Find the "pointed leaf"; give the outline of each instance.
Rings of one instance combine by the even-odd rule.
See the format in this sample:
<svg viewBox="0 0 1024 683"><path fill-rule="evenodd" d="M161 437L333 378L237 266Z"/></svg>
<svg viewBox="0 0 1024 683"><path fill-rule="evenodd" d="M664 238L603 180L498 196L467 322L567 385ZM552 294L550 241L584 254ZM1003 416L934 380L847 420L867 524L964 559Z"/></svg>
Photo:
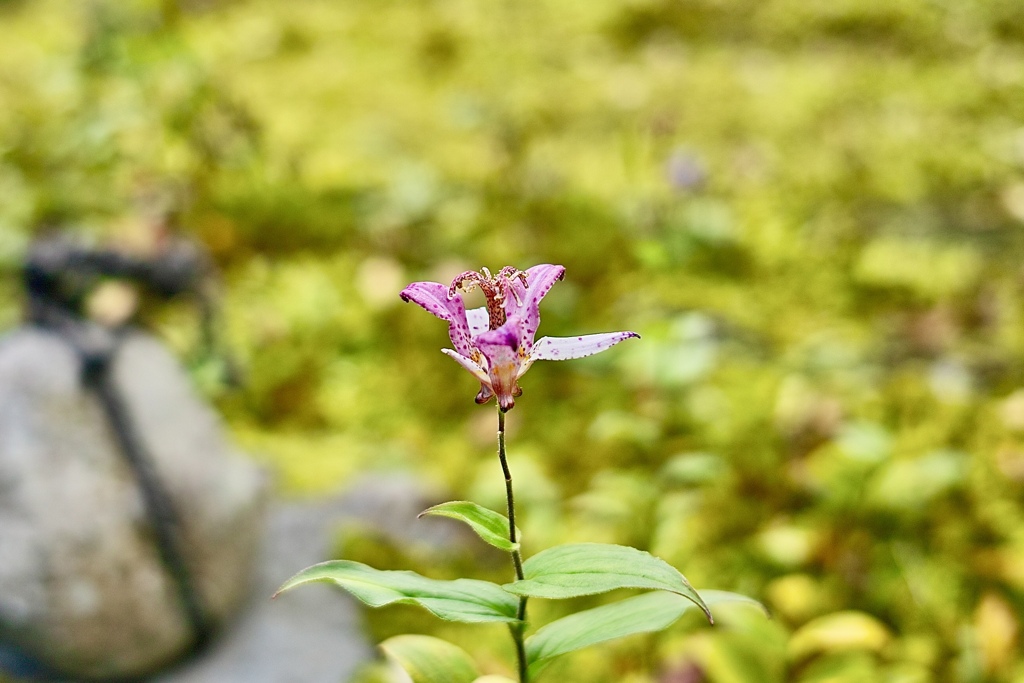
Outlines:
<svg viewBox="0 0 1024 683"><path fill-rule="evenodd" d="M451 501L430 507L418 516L431 515L447 517L461 521L468 525L487 543L503 551L510 552L519 548L519 542L513 544L509 539L509 522L505 516L470 501ZM522 537L517 528L517 538Z"/></svg>
<svg viewBox="0 0 1024 683"><path fill-rule="evenodd" d="M535 675L551 658L610 640L631 635L662 630L674 623L688 610L695 606L694 602L683 596L673 593L659 591L645 594L571 615L547 624L525 641L531 676ZM712 605L731 602L749 603L764 608L756 601L741 595L719 591L704 591L705 603Z"/></svg>
<svg viewBox="0 0 1024 683"><path fill-rule="evenodd" d="M671 591L690 600L702 609L711 622L711 614L701 597L675 568L650 554L630 547L605 544L586 543L557 546L543 551L527 560L523 565L525 579L504 586L505 590L520 596L560 599L600 593L622 588L640 588Z"/></svg>
<svg viewBox="0 0 1024 683"><path fill-rule="evenodd" d="M380 607L391 604L414 604L423 607L443 620L471 623L492 622L517 622L518 600L494 583L468 579L445 581L427 578L410 571L382 571L354 561L338 560L318 564L301 571L286 582L274 596L308 582L332 582L340 586L364 603L372 607Z"/></svg>
<svg viewBox="0 0 1024 683"><path fill-rule="evenodd" d="M765 616L771 618L769 610L759 601L741 594L725 591L710 589L702 589L700 595L708 606L713 606L719 604L727 604L731 603L744 604L756 607L763 612Z"/></svg>
<svg viewBox="0 0 1024 683"><path fill-rule="evenodd" d="M467 653L458 647L441 639L420 635L399 635L384 641L379 645L387 656L401 667L411 678L413 683L472 683L478 679L479 673L473 660Z"/></svg>

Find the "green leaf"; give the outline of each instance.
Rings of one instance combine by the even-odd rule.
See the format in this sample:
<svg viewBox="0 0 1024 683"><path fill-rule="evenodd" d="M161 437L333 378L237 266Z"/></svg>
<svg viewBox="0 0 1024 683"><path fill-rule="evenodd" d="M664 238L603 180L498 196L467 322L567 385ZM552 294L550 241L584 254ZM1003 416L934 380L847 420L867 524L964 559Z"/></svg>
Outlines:
<svg viewBox="0 0 1024 683"><path fill-rule="evenodd" d="M744 604L756 607L763 612L766 617L771 617L770 613L766 607L757 600L741 594L725 591L710 589L704 589L699 593L708 606L733 603Z"/></svg>
<svg viewBox="0 0 1024 683"><path fill-rule="evenodd" d="M668 627L696 604L688 598L671 592L656 591L574 614L547 624L525 641L531 676L540 671L551 658L610 640L635 634L659 631ZM752 604L764 609L758 602L745 596L726 592L709 590L704 592L705 602L710 605L733 602Z"/></svg>
<svg viewBox="0 0 1024 683"><path fill-rule="evenodd" d="M302 570L282 585L274 596L298 586L313 582L332 582L340 586L364 603L372 607L380 607L392 604L414 604L423 607L441 619L467 623L498 622L517 622L518 600L494 583L468 579L445 581L427 578L410 571L383 571L354 561L338 560L321 563Z"/></svg>
<svg viewBox="0 0 1024 683"><path fill-rule="evenodd" d="M661 630L671 625L688 609L694 606L692 602L673 593L659 591L645 594L607 605L576 613L547 624L526 640L527 659L530 665L530 673L534 674L541 664L554 657L610 640L635 634Z"/></svg>
<svg viewBox="0 0 1024 683"><path fill-rule="evenodd" d="M447 517L461 521L468 525L487 543L503 551L510 552L519 549L519 543L512 543L509 539L509 521L505 516L470 501L451 501L431 507L419 514L419 518L425 515L433 515ZM522 537L517 528L517 538Z"/></svg>
<svg viewBox="0 0 1024 683"><path fill-rule="evenodd" d="M713 621L711 614L701 597L677 570L662 560L642 551L630 547L604 544L585 543L557 546L541 552L527 560L523 565L524 579L504 586L505 590L517 595L532 597L560 599L600 593L622 588L638 588L670 591L690 600L704 611L709 621Z"/></svg>
<svg viewBox="0 0 1024 683"><path fill-rule="evenodd" d="M380 644L381 649L411 677L413 683L472 683L478 679L479 673L473 660L466 652L451 643L434 637L419 635L400 635L388 639Z"/></svg>

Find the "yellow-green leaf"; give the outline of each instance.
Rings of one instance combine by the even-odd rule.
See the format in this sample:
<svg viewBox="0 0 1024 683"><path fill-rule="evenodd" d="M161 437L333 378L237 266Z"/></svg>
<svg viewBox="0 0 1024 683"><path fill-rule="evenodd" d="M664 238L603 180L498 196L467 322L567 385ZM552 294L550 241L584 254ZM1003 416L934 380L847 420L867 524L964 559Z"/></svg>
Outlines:
<svg viewBox="0 0 1024 683"><path fill-rule="evenodd" d="M878 651L889 642L891 636L887 628L876 618L863 612L845 611L822 616L806 624L795 633L789 643L790 654L795 660L816 652L831 652L857 650Z"/></svg>
<svg viewBox="0 0 1024 683"><path fill-rule="evenodd" d="M419 635L399 635L384 641L379 645L385 654L408 674L414 683L472 683L478 679L479 674L471 657L464 651L451 643L434 637Z"/></svg>

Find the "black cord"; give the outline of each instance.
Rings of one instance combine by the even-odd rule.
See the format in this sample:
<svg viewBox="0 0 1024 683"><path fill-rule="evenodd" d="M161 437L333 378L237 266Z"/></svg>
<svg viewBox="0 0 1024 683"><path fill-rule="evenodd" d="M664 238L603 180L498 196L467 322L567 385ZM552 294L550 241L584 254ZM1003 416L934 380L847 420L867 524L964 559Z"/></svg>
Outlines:
<svg viewBox="0 0 1024 683"><path fill-rule="evenodd" d="M176 587L183 610L192 630L195 649L200 649L207 644L212 633L212 625L204 607L202 598L185 558L181 518L170 495L160 478L152 458L137 431L110 370L112 357L99 362L96 358L85 359L84 378L87 386L95 392L102 405L121 452L132 471L142 496L154 533L156 544L162 560Z"/></svg>
<svg viewBox="0 0 1024 683"><path fill-rule="evenodd" d="M110 371L123 337L123 328L111 329L83 319L82 305L88 292L101 278L112 277L137 281L166 299L189 291L199 296L202 342L211 351L216 344L214 302L201 285L211 269L208 259L193 243L181 242L157 259L140 259L112 250L91 250L59 238L37 242L28 254L23 274L29 296L28 317L30 321L59 335L75 349L81 359L83 384L96 395L102 406L120 451L133 474L152 525L155 543L162 561L174 584L193 635L193 649L198 650L207 644L213 631L213 622L205 609L202 597L184 556L185 542L182 520L146 446L132 419L131 413Z"/></svg>

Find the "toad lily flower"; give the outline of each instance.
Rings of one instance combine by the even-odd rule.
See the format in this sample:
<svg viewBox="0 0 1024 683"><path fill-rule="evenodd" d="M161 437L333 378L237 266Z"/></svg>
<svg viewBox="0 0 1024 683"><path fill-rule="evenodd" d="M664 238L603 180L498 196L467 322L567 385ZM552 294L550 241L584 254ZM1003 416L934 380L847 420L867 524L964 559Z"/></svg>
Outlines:
<svg viewBox="0 0 1024 683"><path fill-rule="evenodd" d="M467 271L456 277L450 285L433 282L413 282L401 292L401 299L415 303L449 324L449 333L454 349L442 350L480 381L481 387L475 401L481 405L495 396L503 413L514 407L514 399L523 393L517 382L536 360L565 360L586 357L605 350L626 339L640 335L629 331L562 338L544 337L534 342L540 320L539 303L555 283L564 277L564 266L544 264L535 266L524 272L507 266L493 276L485 267L481 272ZM477 288L481 289L487 302L484 307L467 310L460 293L467 293Z"/></svg>

